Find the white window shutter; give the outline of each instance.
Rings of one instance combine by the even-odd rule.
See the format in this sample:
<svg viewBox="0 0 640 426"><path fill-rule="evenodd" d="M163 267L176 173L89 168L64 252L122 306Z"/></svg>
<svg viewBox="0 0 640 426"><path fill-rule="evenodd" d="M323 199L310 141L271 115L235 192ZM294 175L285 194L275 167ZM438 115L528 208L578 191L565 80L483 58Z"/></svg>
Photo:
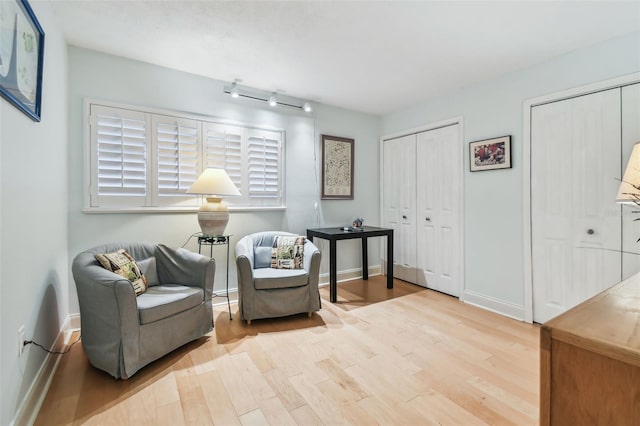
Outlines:
<svg viewBox="0 0 640 426"><path fill-rule="evenodd" d="M130 204L144 207L147 193L147 160L148 130L146 114L125 109L92 105L90 114L92 149L92 161L91 172L93 177L92 182L92 205L97 204L105 206L111 205Z"/></svg>
<svg viewBox="0 0 640 426"><path fill-rule="evenodd" d="M250 130L248 133L248 163L249 197L279 198L281 193L280 189L281 185L280 178L280 155L281 133L268 131Z"/></svg>
<svg viewBox="0 0 640 426"><path fill-rule="evenodd" d="M205 168L220 168L225 169L232 181L239 190L243 193L242 164L242 142L244 129L239 127L209 123L204 123L203 130L205 137L204 146L205 158Z"/></svg>
<svg viewBox="0 0 640 426"><path fill-rule="evenodd" d="M165 116L153 116L157 157L157 191L158 197L174 196L183 196L194 197L190 194L185 194L199 175L199 127L197 122L193 120L188 120Z"/></svg>
<svg viewBox="0 0 640 426"><path fill-rule="evenodd" d="M284 163L283 159L284 131L268 130L236 124L227 124L210 117L206 118L168 111L152 110L124 105L92 102L88 104L90 160L87 169L90 180L87 206L91 209L122 210L151 211L169 209L190 209L201 205L202 196L186 193L205 167L224 168L241 193L241 197L230 197L227 201L235 207L282 207L284 199Z"/></svg>

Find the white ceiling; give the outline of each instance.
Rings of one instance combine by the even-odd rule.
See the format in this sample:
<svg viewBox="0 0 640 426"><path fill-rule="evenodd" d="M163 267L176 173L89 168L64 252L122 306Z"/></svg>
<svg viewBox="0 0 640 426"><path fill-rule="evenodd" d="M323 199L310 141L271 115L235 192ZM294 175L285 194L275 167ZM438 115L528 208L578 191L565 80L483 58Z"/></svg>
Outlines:
<svg viewBox="0 0 640 426"><path fill-rule="evenodd" d="M372 1L343 2L317 1L280 2L260 1L207 1L171 0L141 1L55 0L53 6L65 36L70 44L230 82L241 78L242 85L373 114L385 114L405 108L447 91L528 67L569 51L621 35L640 30L640 1L491 2L487 1L434 2Z"/></svg>

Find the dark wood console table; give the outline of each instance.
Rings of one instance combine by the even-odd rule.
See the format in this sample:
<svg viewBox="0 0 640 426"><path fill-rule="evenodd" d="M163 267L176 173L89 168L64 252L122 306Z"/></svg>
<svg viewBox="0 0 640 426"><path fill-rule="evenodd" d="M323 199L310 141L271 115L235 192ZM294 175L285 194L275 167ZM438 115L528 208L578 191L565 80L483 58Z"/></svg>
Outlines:
<svg viewBox="0 0 640 426"><path fill-rule="evenodd" d="M334 304L337 300L337 289L336 242L339 240L354 239L360 238L362 242L362 276L364 280L368 280L368 264L367 241L368 237L373 237L386 236L387 242L387 288L393 289L393 229L389 228L382 228L370 226L363 226L361 230L351 231L346 231L340 227L336 227L312 229L307 229L307 236L311 242L316 237L330 241L329 260L330 258L330 271L329 276L330 280L330 301Z"/></svg>

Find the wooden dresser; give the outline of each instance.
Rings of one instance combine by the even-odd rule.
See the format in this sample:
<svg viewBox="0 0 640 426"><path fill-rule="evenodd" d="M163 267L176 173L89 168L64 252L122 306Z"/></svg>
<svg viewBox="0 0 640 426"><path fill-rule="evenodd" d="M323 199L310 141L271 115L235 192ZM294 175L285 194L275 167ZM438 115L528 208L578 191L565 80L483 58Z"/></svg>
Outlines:
<svg viewBox="0 0 640 426"><path fill-rule="evenodd" d="M541 329L541 341L540 424L560 426L569 425L640 425L640 273L629 278L544 324Z"/></svg>

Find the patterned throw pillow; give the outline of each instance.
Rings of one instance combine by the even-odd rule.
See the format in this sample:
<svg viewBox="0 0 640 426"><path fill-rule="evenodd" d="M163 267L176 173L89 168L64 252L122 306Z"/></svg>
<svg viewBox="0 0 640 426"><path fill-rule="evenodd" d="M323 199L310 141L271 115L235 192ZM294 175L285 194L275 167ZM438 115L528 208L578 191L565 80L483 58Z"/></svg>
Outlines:
<svg viewBox="0 0 640 426"><path fill-rule="evenodd" d="M147 288L147 282L145 277L141 272L139 267L132 256L125 249L121 249L115 252L104 254L96 254L95 256L97 260L104 268L117 274L129 280L132 284L135 292L137 296L145 292Z"/></svg>
<svg viewBox="0 0 640 426"><path fill-rule="evenodd" d="M283 235L275 237L271 253L271 268L280 269L303 269L303 263L304 245L307 237L302 236L281 236Z"/></svg>

